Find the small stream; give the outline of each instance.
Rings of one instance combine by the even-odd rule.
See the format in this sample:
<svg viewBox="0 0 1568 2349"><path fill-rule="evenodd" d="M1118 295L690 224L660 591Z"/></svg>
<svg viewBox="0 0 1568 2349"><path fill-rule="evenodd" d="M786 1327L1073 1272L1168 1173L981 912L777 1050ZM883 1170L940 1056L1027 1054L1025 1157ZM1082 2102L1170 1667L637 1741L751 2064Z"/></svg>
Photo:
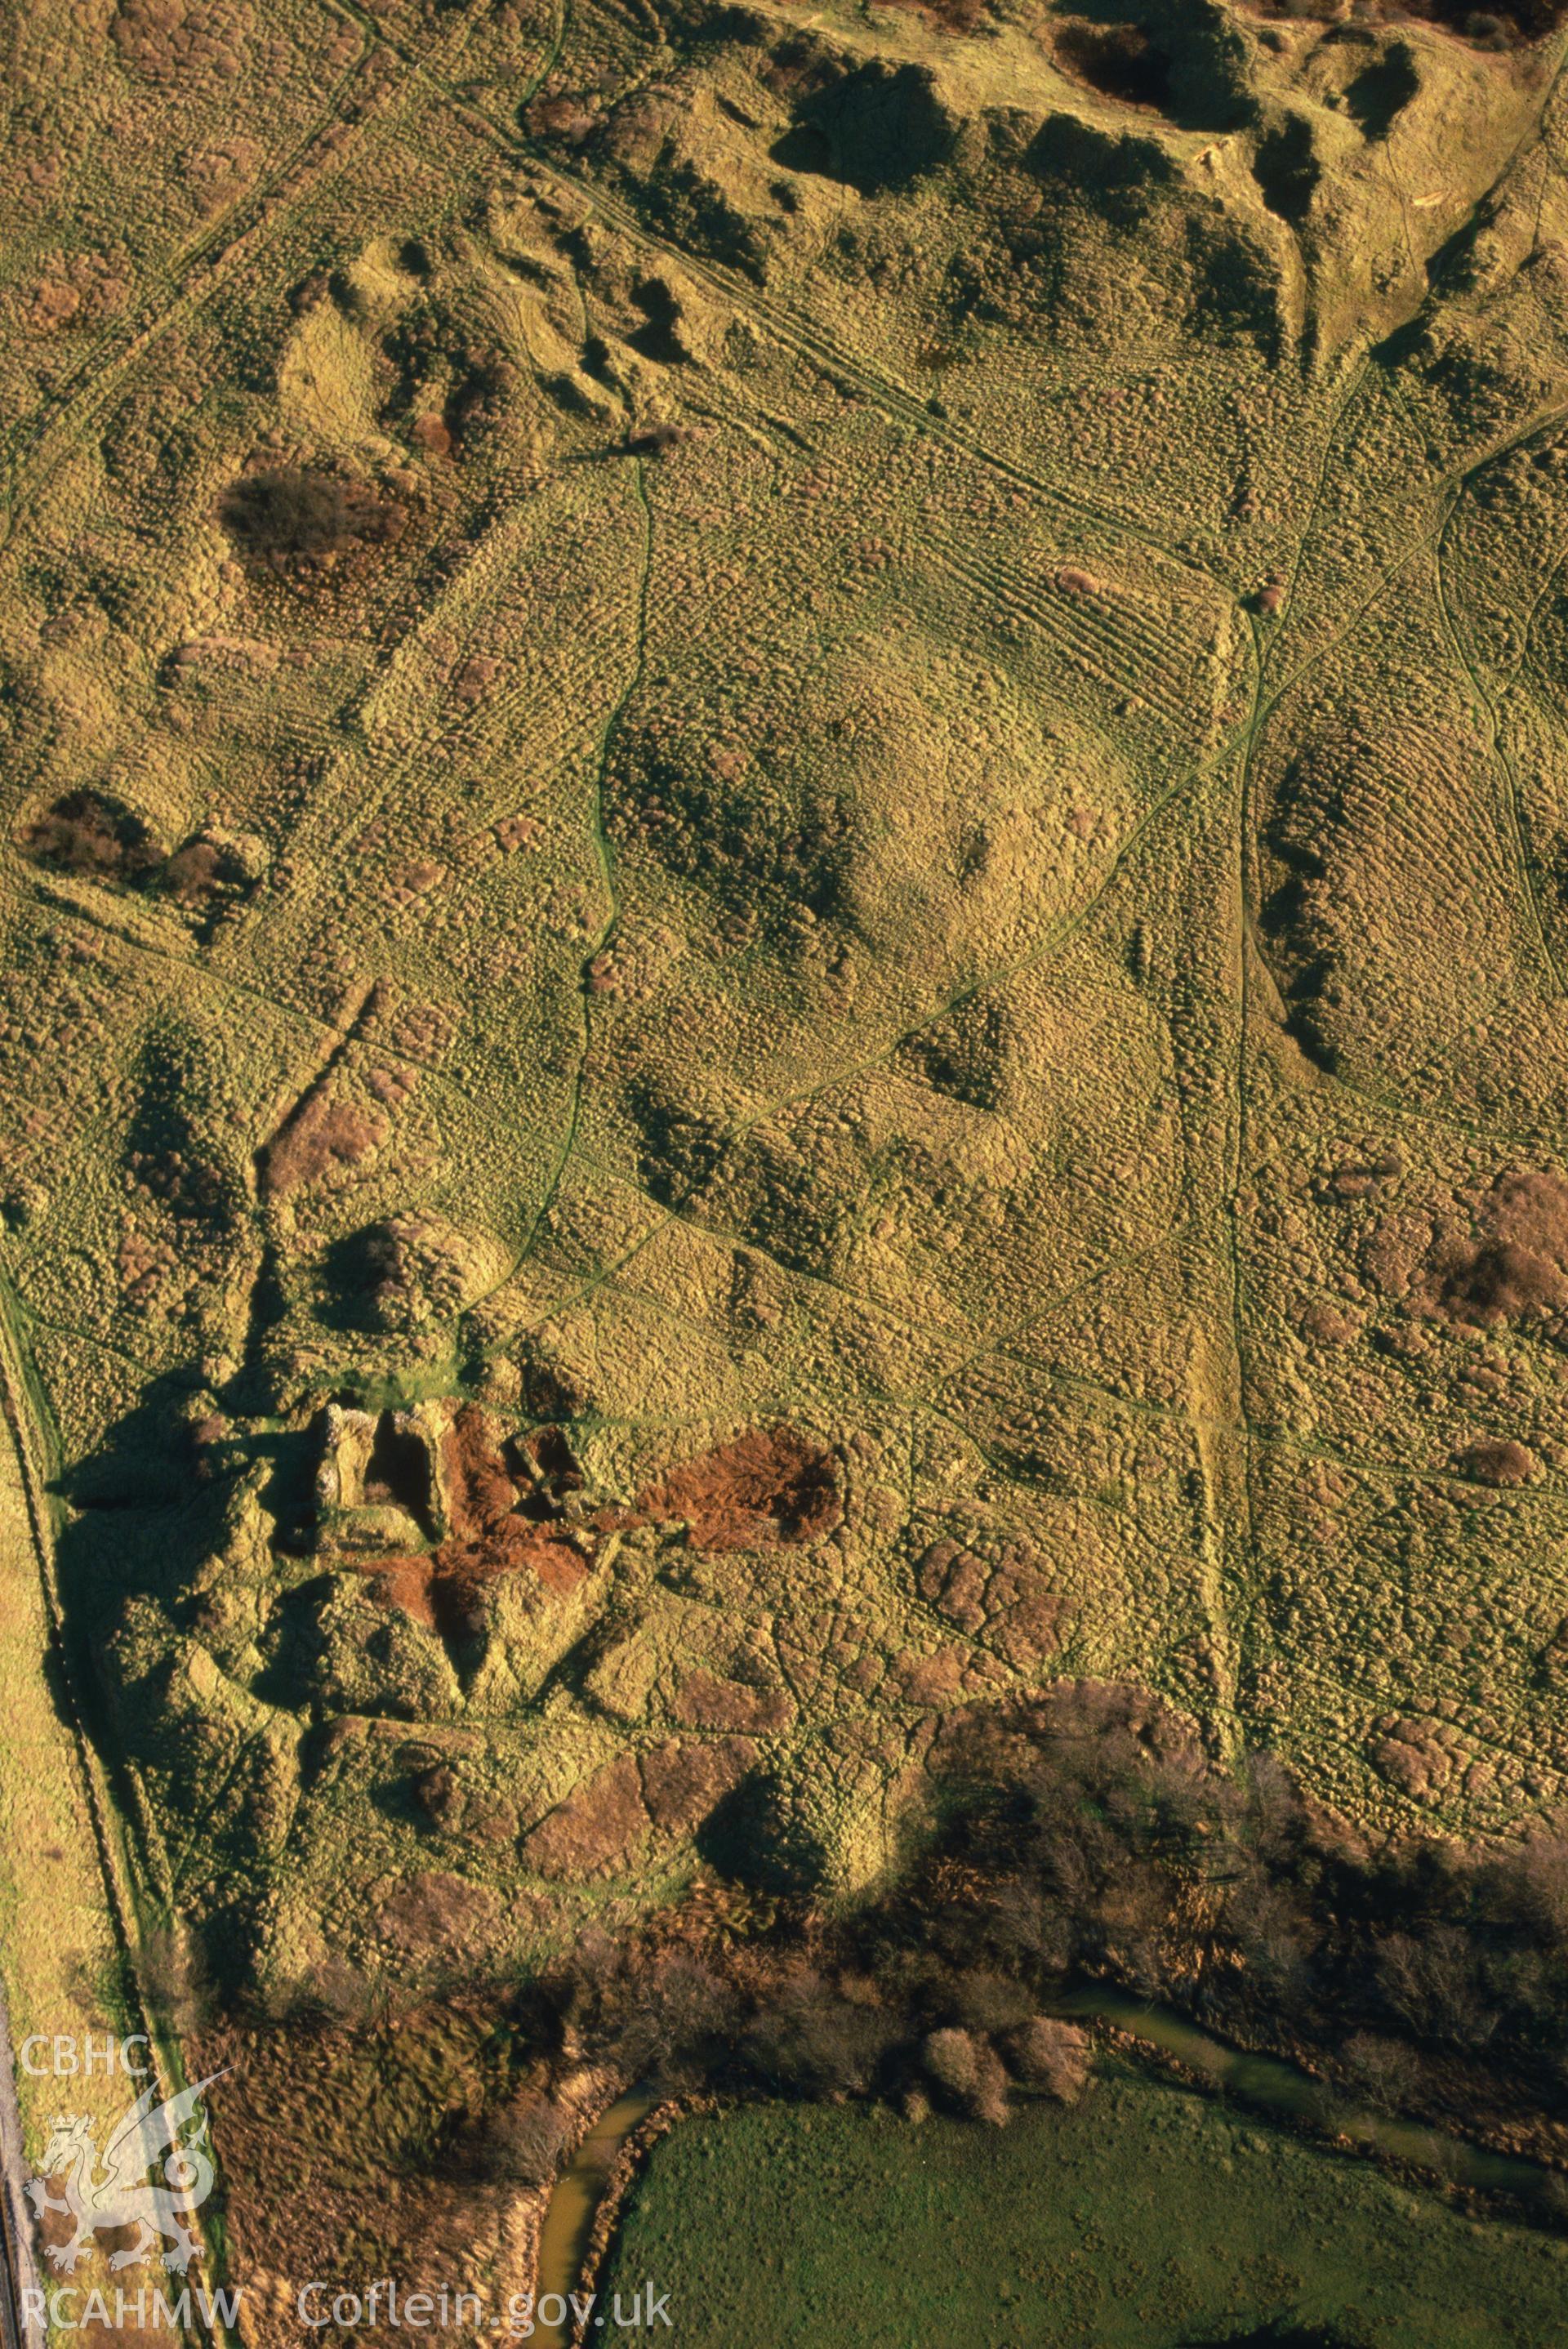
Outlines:
<svg viewBox="0 0 1568 2349"><path fill-rule="evenodd" d="M1319 2132L1326 2127L1392 2158L1431 2171L1475 2190L1536 2196L1548 2172L1543 2166L1522 2158L1501 2154L1413 2122L1375 2113L1337 2097L1320 2083L1284 2060L1235 2050L1214 2039L1179 2013L1099 1984L1066 1997L1058 2010L1064 2014L1101 2020L1171 2054L1192 2070L1258 2109L1305 2123Z"/></svg>
<svg viewBox="0 0 1568 2349"><path fill-rule="evenodd" d="M1326 2093L1324 2085L1284 2060L1230 2048L1177 2013L1103 1985L1095 1985L1068 1995L1055 2011L1066 2017L1101 2021L1173 2056L1193 2072L1262 2112L1309 2125L1315 2133L1326 2127L1393 2159L1440 2175L1467 2189L1536 2199L1548 2171L1540 2164L1477 2146L1416 2123L1374 2113ZM541 2234L537 2298L566 2297L578 2289L592 2227L612 2167L624 2142L658 2100L645 2090L623 2095L597 2122L552 2193ZM540 2325L533 2337L536 2349L568 2349L570 2313L562 2326Z"/></svg>
<svg viewBox="0 0 1568 2349"><path fill-rule="evenodd" d="M564 2301L578 2289L593 2221L612 2168L625 2140L654 2107L656 2098L645 2090L633 2090L621 2098L600 2117L555 2185L547 2206L540 2240L536 2305L542 2305L553 2294ZM572 2325L569 2310L563 2323L552 2325L539 2322L531 2337L534 2349L566 2349Z"/></svg>

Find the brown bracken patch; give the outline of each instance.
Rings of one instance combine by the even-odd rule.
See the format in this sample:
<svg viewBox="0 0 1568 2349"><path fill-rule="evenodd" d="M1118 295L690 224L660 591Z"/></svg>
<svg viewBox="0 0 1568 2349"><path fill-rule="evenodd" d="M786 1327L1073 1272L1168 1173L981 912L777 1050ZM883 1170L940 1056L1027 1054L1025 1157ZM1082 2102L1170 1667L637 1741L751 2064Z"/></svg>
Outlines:
<svg viewBox="0 0 1568 2349"><path fill-rule="evenodd" d="M496 1896L488 1887L446 1871L426 1871L403 1878L379 1907L377 1920L384 1935L412 1958L465 1949L494 1924L500 1909Z"/></svg>
<svg viewBox="0 0 1568 2349"><path fill-rule="evenodd" d="M508 1520L519 1506L520 1484L490 1444L483 1412L471 1402L461 1405L442 1441L443 1464L449 1479L453 1539L465 1543L504 1535Z"/></svg>
<svg viewBox="0 0 1568 2349"><path fill-rule="evenodd" d="M544 1474L520 1452L510 1467L494 1443L484 1412L471 1402L459 1410L442 1444L450 1493L452 1530L432 1557L443 1580L473 1586L496 1575L530 1568L546 1588L564 1596L582 1582L589 1569L583 1545L592 1537L566 1531L557 1521L560 1507ZM561 1469L564 1488L570 1489L573 1472Z"/></svg>
<svg viewBox="0 0 1568 2349"><path fill-rule="evenodd" d="M163 885L179 903L197 905L222 891L225 880L222 846L209 839L199 837L185 844L170 858L163 874Z"/></svg>
<svg viewBox="0 0 1568 2349"><path fill-rule="evenodd" d="M551 1879L602 1873L629 1857L651 1828L635 1758L628 1754L609 1764L584 1783L525 1837L521 1848L526 1865Z"/></svg>
<svg viewBox="0 0 1568 2349"><path fill-rule="evenodd" d="M527 1573L543 1591L563 1598L582 1584L592 1568L593 1534L561 1523L561 1504L542 1473L520 1451L509 1465L481 1409L470 1402L460 1408L442 1439L442 1462L450 1505L451 1530L430 1552L380 1558L364 1566L376 1599L448 1637L462 1638L479 1627L481 1588L500 1576Z"/></svg>
<svg viewBox="0 0 1568 2349"><path fill-rule="evenodd" d="M823 1538L841 1522L841 1510L832 1454L787 1426L756 1430L670 1470L638 1494L636 1506L652 1516L686 1522L694 1547L717 1551L808 1543Z"/></svg>
<svg viewBox="0 0 1568 2349"><path fill-rule="evenodd" d="M66 871L96 878L137 880L160 863L160 855L147 824L123 803L90 788L77 788L58 798L46 812L20 829L16 838L22 852L36 861Z"/></svg>
<svg viewBox="0 0 1568 2349"><path fill-rule="evenodd" d="M962 35L973 35L990 14L989 0L893 0L893 4L924 18L948 33Z"/></svg>
<svg viewBox="0 0 1568 2349"><path fill-rule="evenodd" d="M647 1751L641 1758L643 1793L649 1817L655 1829L676 1837L694 1834L756 1763L758 1750L745 1736L728 1736L716 1740L669 1741Z"/></svg>
<svg viewBox="0 0 1568 2349"><path fill-rule="evenodd" d="M268 1195L280 1196L320 1177L332 1164L354 1165L381 1143L387 1133L387 1120L318 1086L312 1088L262 1154L261 1185Z"/></svg>
<svg viewBox="0 0 1568 2349"><path fill-rule="evenodd" d="M1531 1451L1515 1440L1489 1440L1472 1444L1461 1454L1458 1464L1461 1473L1481 1483L1502 1487L1519 1486L1528 1482L1537 1465Z"/></svg>
<svg viewBox="0 0 1568 2349"><path fill-rule="evenodd" d="M1408 1217L1392 1216L1380 1226L1367 1248L1367 1270L1383 1294L1399 1298L1417 1317L1484 1328L1559 1315L1568 1305L1568 1183L1550 1170L1517 1169L1502 1173L1474 1205L1468 1229L1453 1213L1429 1209L1421 1233Z"/></svg>
<svg viewBox="0 0 1568 2349"><path fill-rule="evenodd" d="M407 527L408 512L401 500L371 481L310 467L277 467L244 474L229 487L219 502L219 521L252 569L271 573L302 586L396 543Z"/></svg>
<svg viewBox="0 0 1568 2349"><path fill-rule="evenodd" d="M432 1561L428 1557L412 1556L378 1562L372 1575L372 1594L384 1607L397 1609L429 1630L438 1629L432 1588Z"/></svg>
<svg viewBox="0 0 1568 2349"><path fill-rule="evenodd" d="M192 87L223 83L240 73L245 64L253 26L251 8L236 0L120 0L108 28L122 62L157 85L191 90Z"/></svg>
<svg viewBox="0 0 1568 2349"><path fill-rule="evenodd" d="M638 1756L623 1754L584 1781L524 1837L521 1849L527 1865L553 1879L599 1874L627 1865L649 1835L682 1836L694 1833L756 1764L758 1750L748 1737L733 1736L715 1740L668 1741Z"/></svg>
<svg viewBox="0 0 1568 2349"><path fill-rule="evenodd" d="M676 1719L695 1728L775 1733L789 1730L794 1724L796 1707L782 1685L758 1686L738 1681L722 1679L697 1669L682 1679L671 1706Z"/></svg>
<svg viewBox="0 0 1568 2349"><path fill-rule="evenodd" d="M1495 0L1495 5L1480 9L1469 0L1362 0L1356 14L1362 24L1414 21L1434 25L1460 36L1472 47L1491 50L1511 49L1542 39L1562 23L1566 0ZM1345 12L1338 0L1252 0L1256 13L1269 17L1306 17L1327 23L1341 21Z"/></svg>
<svg viewBox="0 0 1568 2349"><path fill-rule="evenodd" d="M1030 1670L1059 1647L1063 1601L1051 1586L1050 1571L1033 1553L1014 1545L1006 1546L997 1560L984 1560L949 1538L928 1547L916 1565L916 1582L923 1598L963 1631L984 1640L1019 1670Z"/></svg>
<svg viewBox="0 0 1568 2349"><path fill-rule="evenodd" d="M563 90L535 99L527 110L526 124L531 137L558 140L570 145L581 145L602 126L602 118L583 98Z"/></svg>

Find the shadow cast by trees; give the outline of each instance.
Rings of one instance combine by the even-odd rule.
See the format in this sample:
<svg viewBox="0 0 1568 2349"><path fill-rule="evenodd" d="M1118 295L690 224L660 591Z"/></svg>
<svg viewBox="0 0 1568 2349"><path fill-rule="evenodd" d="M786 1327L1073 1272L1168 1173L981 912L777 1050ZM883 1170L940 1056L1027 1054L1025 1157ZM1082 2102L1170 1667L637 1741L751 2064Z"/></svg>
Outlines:
<svg viewBox="0 0 1568 2349"><path fill-rule="evenodd" d="M263 1501L271 1522L303 1522L309 1509L313 1462L306 1430L246 1430L229 1422L211 1395L181 1377L153 1381L95 1452L69 1469L55 1488L69 1507L56 1542L56 1576L62 1617L56 1671L63 1710L74 1712L99 1757L114 1800L140 1854L144 1888L151 1891L182 1863L180 1849L146 1850L160 1822L181 1819L193 1846L227 1783L243 1780L242 1730L215 1708L206 1718L191 1655L203 1640L217 1643L239 1579L225 1565L242 1499ZM209 1903L204 1956L220 1993L245 1978L264 1874L239 1815L212 1822L211 1853L227 1878L221 1898Z"/></svg>

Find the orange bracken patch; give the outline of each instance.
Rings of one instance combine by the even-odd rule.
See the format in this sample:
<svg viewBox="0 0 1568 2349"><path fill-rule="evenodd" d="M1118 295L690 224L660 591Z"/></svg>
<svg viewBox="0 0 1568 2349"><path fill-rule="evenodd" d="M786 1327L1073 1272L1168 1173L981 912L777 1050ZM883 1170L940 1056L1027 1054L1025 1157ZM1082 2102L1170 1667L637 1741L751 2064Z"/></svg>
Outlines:
<svg viewBox="0 0 1568 2349"><path fill-rule="evenodd" d="M638 1494L636 1506L653 1516L686 1522L694 1547L716 1551L810 1543L835 1530L842 1515L832 1454L787 1426L756 1430L670 1470Z"/></svg>

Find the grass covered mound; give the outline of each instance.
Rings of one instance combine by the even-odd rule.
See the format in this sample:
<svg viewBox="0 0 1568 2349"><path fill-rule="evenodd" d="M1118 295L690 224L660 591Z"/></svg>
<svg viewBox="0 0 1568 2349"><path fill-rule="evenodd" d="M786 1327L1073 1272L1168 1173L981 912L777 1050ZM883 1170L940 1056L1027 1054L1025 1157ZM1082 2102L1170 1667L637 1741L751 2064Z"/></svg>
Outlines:
<svg viewBox="0 0 1568 2349"><path fill-rule="evenodd" d="M711 1896L824 1930L907 1912L940 1979L878 1995L975 2109L997 2107L1000 2023L949 2006L943 1931L991 1931L990 1896L1024 1868L1063 1945L1020 1959L1029 1988L1098 1966L1259 2031L1353 2016L1369 2078L1472 2114L1519 2082L1562 2098L1561 1899L1537 1868L1543 1823L1568 1806L1568 136L1554 9L1119 0L1109 13L1024 0L585 6L40 0L10 58L0 364L5 439L0 1291L15 1436L38 1469L29 1537L57 1553L62 1639L16 1669L78 1698L139 1897L270 2016L534 1983L593 1931L619 1948ZM1182 1728L1178 1777L1080 1789L1052 1826L1026 1736L965 1855L941 1847L966 1723L1006 1723L1065 1688ZM1268 1858L1243 1758L1267 1753L1365 1856ZM49 1895L44 1838L14 1864L19 1914Z"/></svg>

